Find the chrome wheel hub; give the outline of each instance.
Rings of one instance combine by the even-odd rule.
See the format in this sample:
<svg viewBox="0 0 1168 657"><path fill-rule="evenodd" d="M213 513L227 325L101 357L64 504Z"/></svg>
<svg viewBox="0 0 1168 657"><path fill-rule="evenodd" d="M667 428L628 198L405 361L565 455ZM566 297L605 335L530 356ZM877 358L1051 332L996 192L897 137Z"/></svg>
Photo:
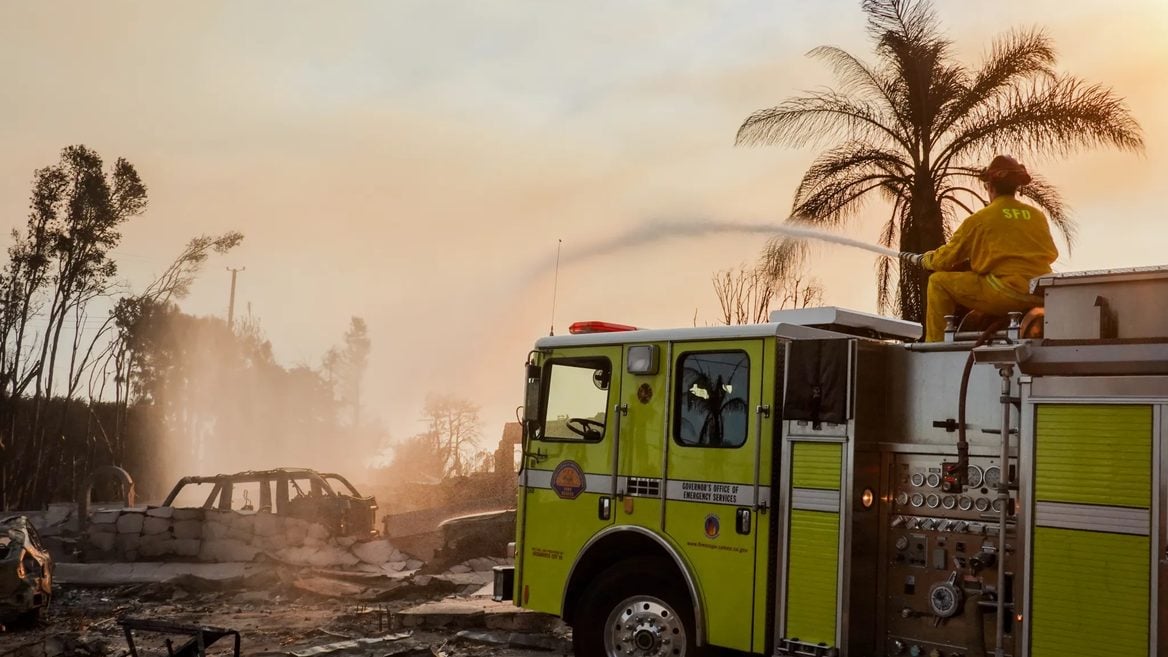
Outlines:
<svg viewBox="0 0 1168 657"><path fill-rule="evenodd" d="M666 602L652 596L640 595L628 598L615 607L609 615L604 638L606 655L610 657L683 657L686 653L687 638L682 620Z"/></svg>

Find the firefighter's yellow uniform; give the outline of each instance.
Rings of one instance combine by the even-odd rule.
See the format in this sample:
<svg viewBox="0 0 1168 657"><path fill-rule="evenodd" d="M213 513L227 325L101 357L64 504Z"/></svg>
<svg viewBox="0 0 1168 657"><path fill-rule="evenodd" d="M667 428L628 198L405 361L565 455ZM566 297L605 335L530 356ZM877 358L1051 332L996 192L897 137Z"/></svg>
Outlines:
<svg viewBox="0 0 1168 657"><path fill-rule="evenodd" d="M1042 304L1042 298L1029 293L1029 279L1049 272L1058 255L1046 217L1040 210L1009 195L1000 195L984 208L967 218L946 244L923 255L921 266L934 272L928 280L926 325L926 341L940 341L944 336L945 316L953 314L957 305L992 315L1001 315L1014 311L1025 311Z"/></svg>

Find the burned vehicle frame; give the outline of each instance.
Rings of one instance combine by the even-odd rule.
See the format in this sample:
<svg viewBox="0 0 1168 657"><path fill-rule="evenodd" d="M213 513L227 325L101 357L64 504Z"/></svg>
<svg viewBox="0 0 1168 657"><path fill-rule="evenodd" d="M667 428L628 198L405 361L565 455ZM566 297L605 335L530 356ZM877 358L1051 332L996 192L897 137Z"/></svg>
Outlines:
<svg viewBox="0 0 1168 657"><path fill-rule="evenodd" d="M210 484L212 489L200 506L205 509L232 510L236 489L248 485L258 485L258 500L249 500L247 506L235 510L244 511L266 512L322 524L338 535L368 536L375 533L377 504L373 497L362 496L346 478L336 473L321 473L311 469L293 468L276 469L209 476L189 476L181 478L162 503L164 507L175 506L175 501L186 486Z"/></svg>
<svg viewBox="0 0 1168 657"><path fill-rule="evenodd" d="M30 521L24 516L12 516L0 520L0 623L32 625L36 623L51 601L53 561Z"/></svg>

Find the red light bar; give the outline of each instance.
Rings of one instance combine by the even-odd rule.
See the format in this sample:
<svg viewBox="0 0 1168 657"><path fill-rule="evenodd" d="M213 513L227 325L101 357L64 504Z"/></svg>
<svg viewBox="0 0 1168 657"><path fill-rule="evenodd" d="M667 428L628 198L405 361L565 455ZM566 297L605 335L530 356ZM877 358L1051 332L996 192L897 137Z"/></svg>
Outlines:
<svg viewBox="0 0 1168 657"><path fill-rule="evenodd" d="M609 322L595 321L583 321L572 323L569 328L570 334L585 334L615 332L630 331L637 330L637 327Z"/></svg>

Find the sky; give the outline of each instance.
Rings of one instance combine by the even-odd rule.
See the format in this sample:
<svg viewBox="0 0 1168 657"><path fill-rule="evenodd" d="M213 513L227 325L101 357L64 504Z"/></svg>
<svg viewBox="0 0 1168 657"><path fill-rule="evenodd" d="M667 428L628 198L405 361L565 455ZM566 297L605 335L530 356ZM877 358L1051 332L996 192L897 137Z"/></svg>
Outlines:
<svg viewBox="0 0 1168 657"><path fill-rule="evenodd" d="M785 218L799 176L817 153L810 149L733 147L736 128L750 112L833 82L829 69L805 55L814 46L831 44L871 57L857 0L631 1L547 2L514 0L105 2L0 0L0 222L6 230L24 225L32 171L55 161L62 146L79 143L134 163L150 190L150 210L126 225L117 256L128 287L141 290L194 235L239 229L246 237L240 249L210 262L182 307L194 314L226 314L231 267L240 267L236 312L257 316L282 363L317 365L356 314L368 320L373 349L363 399L395 438L405 438L423 429L419 418L426 393L456 394L482 406L484 446L493 446L522 399L523 361L552 323L561 334L573 320L598 319L657 328L715 323L718 311L711 275L756 260L768 237L741 233L643 243L600 257L572 257L661 218L767 222ZM1059 69L1115 88L1144 127L1145 154L1096 151L1027 164L1060 186L1079 225L1078 243L1055 264L1059 271L1161 264L1167 262L1161 193L1167 172L1168 4L1160 0L1102 3L1092 0L983 0L977 3L936 2L937 12L963 61L977 62L994 37L1013 27L1041 26L1056 42ZM827 304L875 311L874 256L864 252L817 245L808 272L823 282ZM853 237L874 241L887 208L873 203L848 230ZM558 278L550 269L559 242L563 254Z"/></svg>

